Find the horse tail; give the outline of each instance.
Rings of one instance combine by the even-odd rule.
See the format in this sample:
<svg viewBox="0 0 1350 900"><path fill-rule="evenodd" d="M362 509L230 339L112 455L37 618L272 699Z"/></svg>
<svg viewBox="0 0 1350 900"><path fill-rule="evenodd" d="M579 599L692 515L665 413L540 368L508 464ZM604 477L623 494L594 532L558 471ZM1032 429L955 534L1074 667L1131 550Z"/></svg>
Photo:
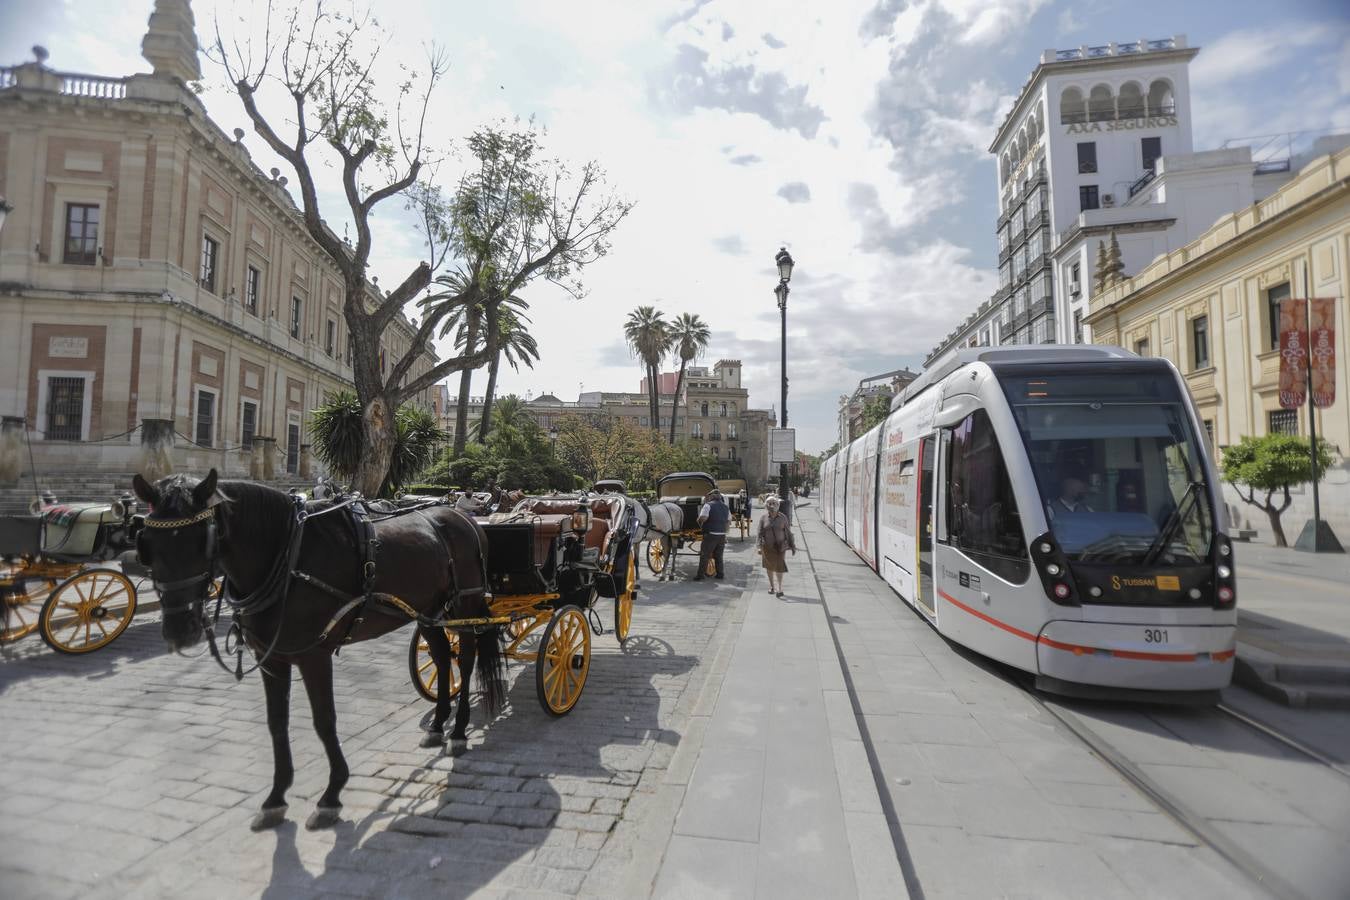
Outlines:
<svg viewBox="0 0 1350 900"><path fill-rule="evenodd" d="M507 689L504 667L504 652L502 640L502 631L500 627L491 627L475 636L479 683L489 715L495 717L501 712L505 705Z"/></svg>

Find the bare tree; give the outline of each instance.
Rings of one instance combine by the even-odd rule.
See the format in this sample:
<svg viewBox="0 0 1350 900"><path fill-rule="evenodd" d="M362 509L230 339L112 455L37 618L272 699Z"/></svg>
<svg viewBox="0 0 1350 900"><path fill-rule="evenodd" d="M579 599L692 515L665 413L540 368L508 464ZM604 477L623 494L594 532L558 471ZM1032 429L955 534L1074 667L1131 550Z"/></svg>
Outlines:
<svg viewBox="0 0 1350 900"><path fill-rule="evenodd" d="M589 162L574 185L561 167L525 166L534 177L529 186L549 189L521 195L508 170L506 181L484 177L483 136L503 135L497 131L478 132L469 142L480 169L465 176L449 199L435 182L443 160L428 147L426 124L433 93L449 66L445 56L433 48L421 73L404 72L394 109L389 111L376 95L375 69L383 37L371 16L331 13L320 0L309 10L277 14L269 2L262 47L224 40L217 25L211 56L221 63L258 135L295 170L305 228L337 268L343 281L343 313L351 336L353 376L364 419L364 446L353 487L371 496L378 492L390 464L396 432L395 411L404 402L452 373L485 365L497 351L498 316L485 314L486 340L410 379L409 373L447 316L483 300L492 314L498 297L509 296L541 274L579 294L578 270L608 250L607 237L631 206L610 196L596 199L604 174ZM369 285L367 271L372 251L370 220L376 205L400 195L423 231L428 256L386 295ZM401 311L431 284L434 272L454 257L463 286L424 297L422 320L407 351L381 374L380 340ZM354 244L339 239L322 216L315 167L337 162L345 208L340 208L356 230ZM259 107L259 94L264 88L278 91L294 110L271 117ZM531 154L537 145L532 131L526 133Z"/></svg>

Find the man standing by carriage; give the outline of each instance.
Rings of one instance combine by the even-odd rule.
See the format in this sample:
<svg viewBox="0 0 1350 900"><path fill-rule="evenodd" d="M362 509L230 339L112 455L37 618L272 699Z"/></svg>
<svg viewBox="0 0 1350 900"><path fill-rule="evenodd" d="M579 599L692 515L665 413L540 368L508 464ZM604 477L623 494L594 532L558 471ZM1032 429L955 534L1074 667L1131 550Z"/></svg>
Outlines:
<svg viewBox="0 0 1350 900"><path fill-rule="evenodd" d="M731 513L719 490L715 489L707 495L698 515L698 522L702 530L698 573L694 580L702 580L709 569L709 560L713 560L715 567L715 578L724 579L724 554L727 530L731 519Z"/></svg>

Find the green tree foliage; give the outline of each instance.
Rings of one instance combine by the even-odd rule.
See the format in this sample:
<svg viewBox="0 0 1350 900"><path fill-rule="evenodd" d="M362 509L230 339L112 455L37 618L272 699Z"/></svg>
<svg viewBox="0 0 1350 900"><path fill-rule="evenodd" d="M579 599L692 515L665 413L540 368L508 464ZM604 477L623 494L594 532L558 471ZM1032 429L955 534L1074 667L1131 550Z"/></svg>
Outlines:
<svg viewBox="0 0 1350 900"><path fill-rule="evenodd" d="M1286 548L1287 542L1280 516L1292 503L1290 488L1313 481L1315 476L1319 482L1332 462L1329 446L1319 437L1316 477L1313 470L1309 441L1293 435L1269 434L1259 437L1249 436L1223 451L1221 474L1223 480L1233 485L1243 501L1265 511L1269 519L1276 546ZM1278 507L1273 500L1277 492L1283 495ZM1264 499L1257 499L1258 492L1264 492Z"/></svg>
<svg viewBox="0 0 1350 900"><path fill-rule="evenodd" d="M364 430L361 403L353 392L340 391L327 402L311 411L310 431L314 441L315 453L333 475L349 483L356 477L361 461ZM379 496L390 496L401 487L416 480L432 462L437 447L449 437L439 429L433 416L419 407L406 405L397 409L394 448L386 477L380 489Z"/></svg>
<svg viewBox="0 0 1350 900"><path fill-rule="evenodd" d="M886 418L890 410L890 397L886 395L877 395L870 398L865 402L861 415L861 422L859 434L865 433Z"/></svg>
<svg viewBox="0 0 1350 900"><path fill-rule="evenodd" d="M574 475L555 453L547 436L530 415L522 400L517 395L507 395L498 402L496 419L486 443L469 443L462 453L446 452L428 471L426 480L436 483L458 485L466 489L481 490L496 484L507 490L520 489L535 493L551 490L570 490L574 488Z"/></svg>
<svg viewBox="0 0 1350 900"><path fill-rule="evenodd" d="M638 427L627 421L602 415L571 415L563 418L559 425L558 454L569 468L589 483L602 478L618 478L623 480L630 491L651 490L660 477L675 471L717 471L717 460L709 451L687 442L671 446L655 431Z"/></svg>

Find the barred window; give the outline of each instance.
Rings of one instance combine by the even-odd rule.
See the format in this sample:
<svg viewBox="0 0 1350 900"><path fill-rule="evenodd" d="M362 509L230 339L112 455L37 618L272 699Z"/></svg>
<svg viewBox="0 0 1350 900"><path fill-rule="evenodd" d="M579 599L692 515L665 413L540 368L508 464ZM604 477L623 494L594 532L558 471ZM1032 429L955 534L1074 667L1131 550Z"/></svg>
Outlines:
<svg viewBox="0 0 1350 900"><path fill-rule="evenodd" d="M247 267L246 280L245 309L250 313L256 316L258 314L260 291L260 270L252 265Z"/></svg>
<svg viewBox="0 0 1350 900"><path fill-rule="evenodd" d="M78 441L83 439L85 378L81 377L53 377L48 378L47 418L44 436L45 440Z"/></svg>
<svg viewBox="0 0 1350 900"><path fill-rule="evenodd" d="M1274 434L1299 435L1298 417L1298 410L1288 409L1271 410L1268 415L1268 432Z"/></svg>
<svg viewBox="0 0 1350 900"><path fill-rule="evenodd" d="M245 449L252 449L254 436L256 432L257 412L257 403L250 401L243 401L241 411L241 446Z"/></svg>
<svg viewBox="0 0 1350 900"><path fill-rule="evenodd" d="M194 442L200 446L209 447L213 445L215 410L215 394L209 391L199 390L197 396Z"/></svg>
<svg viewBox="0 0 1350 900"><path fill-rule="evenodd" d="M1290 285L1287 281L1268 289L1266 293L1267 316L1269 333L1268 344L1268 349L1275 350L1279 348L1280 336L1280 309L1282 301L1290 297Z"/></svg>

